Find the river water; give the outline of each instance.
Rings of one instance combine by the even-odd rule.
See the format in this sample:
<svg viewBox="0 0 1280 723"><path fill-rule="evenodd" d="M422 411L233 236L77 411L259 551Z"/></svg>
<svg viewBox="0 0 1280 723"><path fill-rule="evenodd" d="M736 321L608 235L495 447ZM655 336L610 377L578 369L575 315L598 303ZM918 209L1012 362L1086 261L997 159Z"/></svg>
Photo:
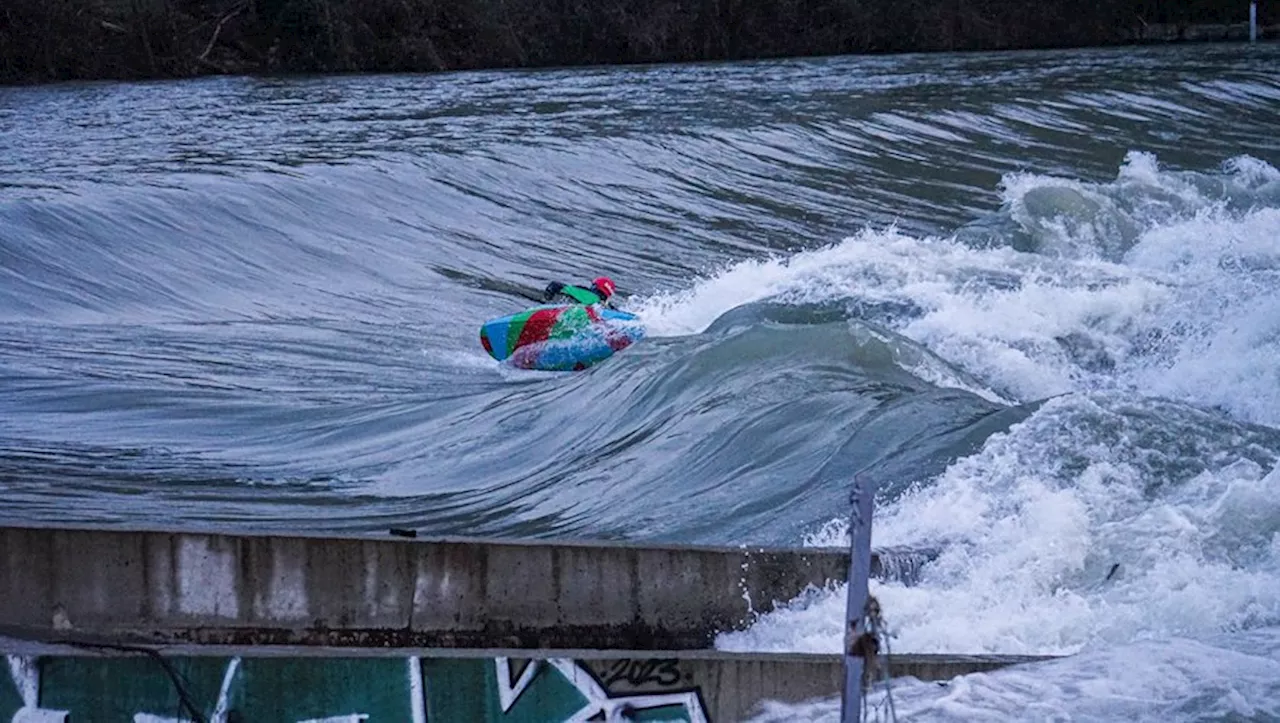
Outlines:
<svg viewBox="0 0 1280 723"><path fill-rule="evenodd" d="M875 584L897 652L1077 653L1060 661L894 690L897 712L911 720L1280 720L1280 61L1280 46L1264 44L958 55L851 57L726 64L359 77L223 78L137 84L93 83L0 90L0 521L383 534L392 526L432 534L815 546L847 544L848 495L855 477L880 488L873 544L940 550L917 585ZM500 367L478 345L482 321L519 310L548 280L583 281L606 272L650 331L646 340L585 373L549 374ZM731 650L837 651L844 603L838 590L818 592L718 643ZM774 709L759 720L836 720L838 700Z"/></svg>

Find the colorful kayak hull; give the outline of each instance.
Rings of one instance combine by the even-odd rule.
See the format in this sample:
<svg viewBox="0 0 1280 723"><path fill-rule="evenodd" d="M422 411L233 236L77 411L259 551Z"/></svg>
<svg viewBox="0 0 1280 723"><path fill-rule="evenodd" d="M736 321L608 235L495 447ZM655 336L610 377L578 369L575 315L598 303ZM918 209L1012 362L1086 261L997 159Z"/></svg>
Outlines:
<svg viewBox="0 0 1280 723"><path fill-rule="evenodd" d="M633 314L593 305L549 305L536 307L511 315L488 320L480 329L481 344L493 358L519 368L550 371L581 370L606 359L643 337L644 328Z"/></svg>

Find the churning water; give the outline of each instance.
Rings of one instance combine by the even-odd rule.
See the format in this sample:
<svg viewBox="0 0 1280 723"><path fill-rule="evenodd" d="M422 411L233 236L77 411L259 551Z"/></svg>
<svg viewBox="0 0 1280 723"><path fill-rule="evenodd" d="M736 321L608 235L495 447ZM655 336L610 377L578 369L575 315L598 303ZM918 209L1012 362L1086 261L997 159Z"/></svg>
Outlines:
<svg viewBox="0 0 1280 723"><path fill-rule="evenodd" d="M917 585L875 584L897 652L1077 653L1065 659L935 684L898 685L895 706L911 720L1274 720L1280 718L1280 169L1280 46L1236 46L888 57L554 71L62 85L0 92L0 521L380 533L393 525L438 534L841 546L854 477L879 486L873 543L938 549ZM649 338L588 372L553 375L502 368L479 348L478 325L521 308L548 280L587 280L608 273L651 330ZM718 643L724 649L836 651L842 634L843 591L818 592ZM769 710L760 720L836 720L836 700Z"/></svg>

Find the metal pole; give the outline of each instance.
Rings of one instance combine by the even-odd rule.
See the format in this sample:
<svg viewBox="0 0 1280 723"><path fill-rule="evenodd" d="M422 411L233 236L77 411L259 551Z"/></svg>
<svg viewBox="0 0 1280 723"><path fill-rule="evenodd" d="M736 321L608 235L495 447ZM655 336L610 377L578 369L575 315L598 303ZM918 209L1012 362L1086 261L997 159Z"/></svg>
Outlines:
<svg viewBox="0 0 1280 723"><path fill-rule="evenodd" d="M1250 20L1249 24L1250 38L1250 43L1256 43L1257 35L1257 4L1256 0L1251 0L1250 7Z"/></svg>
<svg viewBox="0 0 1280 723"><path fill-rule="evenodd" d="M865 612L867 601L871 559L871 525L875 485L861 483L856 478L852 497L853 507L850 526L851 556L848 580L844 656L845 681L842 698L842 723L861 723L861 698L864 663L861 651L857 649L856 643L865 632Z"/></svg>

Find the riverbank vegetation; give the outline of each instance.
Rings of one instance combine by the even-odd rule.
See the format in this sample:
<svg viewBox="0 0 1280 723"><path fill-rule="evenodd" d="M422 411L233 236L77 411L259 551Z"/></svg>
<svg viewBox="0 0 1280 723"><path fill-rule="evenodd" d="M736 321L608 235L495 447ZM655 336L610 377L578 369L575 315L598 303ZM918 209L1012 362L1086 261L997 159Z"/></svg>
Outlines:
<svg viewBox="0 0 1280 723"><path fill-rule="evenodd" d="M18 83L101 78L172 78L214 73L262 73L416 71L736 59L855 53L970 50L1104 45L1191 37L1188 28L1243 23L1249 15L1245 0L933 0L4 0L0 15L0 83ZM1274 9L1261 7L1261 21L1267 24Z"/></svg>

